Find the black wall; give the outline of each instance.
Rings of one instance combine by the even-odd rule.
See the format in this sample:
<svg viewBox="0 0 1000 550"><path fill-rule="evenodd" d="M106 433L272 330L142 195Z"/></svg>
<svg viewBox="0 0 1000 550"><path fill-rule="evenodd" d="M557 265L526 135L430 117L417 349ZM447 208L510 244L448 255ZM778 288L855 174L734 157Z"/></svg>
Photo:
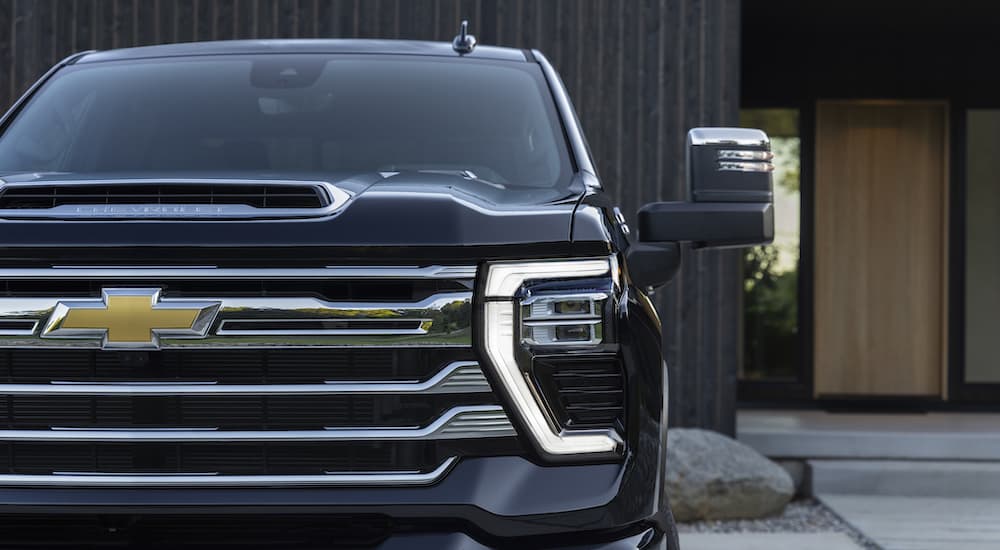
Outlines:
<svg viewBox="0 0 1000 550"><path fill-rule="evenodd" d="M1000 2L993 0L963 0L957 3L938 0L840 0L836 2L803 2L799 0L745 0L743 9L742 96L744 105L793 106L812 103L817 99L885 98L896 99L932 98L972 105L992 105L1000 102L1000 71L996 70L1000 44Z"/></svg>
<svg viewBox="0 0 1000 550"><path fill-rule="evenodd" d="M0 109L8 104L50 65L73 51L181 41L281 37L366 37L451 40L461 18L468 18L481 43L540 48L560 71L575 102L605 183L630 219L644 202L680 198L683 187L682 154L686 129L693 126L734 124L738 121L740 0L239 0L0 0ZM682 275L657 294L672 382L671 419L674 424L712 428L731 434L734 430L735 382L739 352L740 255L736 251L687 253Z"/></svg>

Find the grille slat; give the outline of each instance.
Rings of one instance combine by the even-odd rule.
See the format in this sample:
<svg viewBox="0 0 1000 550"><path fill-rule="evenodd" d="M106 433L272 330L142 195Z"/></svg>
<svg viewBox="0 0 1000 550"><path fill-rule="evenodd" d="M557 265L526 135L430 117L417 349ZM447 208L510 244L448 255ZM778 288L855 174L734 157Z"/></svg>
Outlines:
<svg viewBox="0 0 1000 550"><path fill-rule="evenodd" d="M318 445L297 443L231 444L150 444L142 446L107 443L79 444L35 442L0 442L0 469L28 475L41 475L54 473L98 473L117 472L123 474L152 473L173 474L180 472L231 475L315 475L330 472L417 472L457 455L472 456L495 454L512 454L522 451L513 439L491 441L488 445L482 441L438 442L410 441L387 444L380 442L335 442ZM163 458L159 465L151 467L145 462L149 453ZM14 465L10 464L9 457L13 457Z"/></svg>
<svg viewBox="0 0 1000 550"><path fill-rule="evenodd" d="M10 383L47 383L51 381L213 381L218 383L249 384L318 383L328 381L349 382L363 380L404 381L428 379L448 363L476 360L469 350L460 348L406 349L373 348L369 349L328 348L324 349L242 350L217 350L208 349L145 351L123 351L64 349L0 349L0 378Z"/></svg>
<svg viewBox="0 0 1000 550"><path fill-rule="evenodd" d="M269 396L235 395L191 396L76 396L51 395L0 395L0 409L7 412L0 425L7 429L45 429L55 426L69 428L137 428L160 427L197 428L209 426L221 429L262 430L303 430L342 426L391 428L427 425L451 408L459 406L497 404L494 393L445 393L309 395L281 395Z"/></svg>
<svg viewBox="0 0 1000 550"><path fill-rule="evenodd" d="M220 429L210 426L178 427L146 427L138 424L125 427L96 427L54 426L50 429L20 430L0 430L0 441L106 442L150 443L167 442L280 442L303 441L321 442L342 441L386 441L431 440L454 438L481 438L514 435L513 427L503 414L503 409L494 405L453 406L427 425L387 426L376 425L358 426L325 426L309 429L275 429L253 430ZM479 418L483 412L498 417Z"/></svg>

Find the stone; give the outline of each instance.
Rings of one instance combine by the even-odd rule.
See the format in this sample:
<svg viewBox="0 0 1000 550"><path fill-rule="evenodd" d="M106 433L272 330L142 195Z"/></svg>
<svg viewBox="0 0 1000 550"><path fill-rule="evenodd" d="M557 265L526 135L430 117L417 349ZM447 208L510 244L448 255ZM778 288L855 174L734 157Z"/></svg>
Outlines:
<svg viewBox="0 0 1000 550"><path fill-rule="evenodd" d="M795 487L792 478L784 469L748 446L715 432L697 429L670 429L668 433L667 474L667 489L674 515L678 521L737 519L754 519L779 514L794 495Z"/></svg>

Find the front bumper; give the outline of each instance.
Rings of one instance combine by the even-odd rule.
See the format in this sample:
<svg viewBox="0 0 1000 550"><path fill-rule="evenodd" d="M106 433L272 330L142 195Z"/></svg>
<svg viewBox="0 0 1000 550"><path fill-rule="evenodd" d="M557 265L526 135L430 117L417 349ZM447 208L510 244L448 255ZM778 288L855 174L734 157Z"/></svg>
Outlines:
<svg viewBox="0 0 1000 550"><path fill-rule="evenodd" d="M487 539L459 531L432 531L418 528L411 532L383 536L369 531L364 524L353 531L344 528L330 530L302 524L296 526L274 525L271 518L254 518L259 525L272 525L269 529L247 528L245 523L227 524L230 518L213 518L213 525L209 529L188 517L180 516L151 524L144 517L125 521L120 518L90 517L72 524L34 521L12 532L6 529L7 518L0 519L0 532L4 537L2 547L55 549L84 547L94 549L128 547L157 548L238 548L245 550L288 548L403 550L484 550L498 548L565 550L678 550L667 535L653 527L642 527L637 531L599 534L581 533L569 534L559 537L524 537L516 539ZM35 529L33 533L25 533L24 528ZM352 518L339 518L343 522Z"/></svg>
<svg viewBox="0 0 1000 550"><path fill-rule="evenodd" d="M490 536L503 537L556 534L583 529L612 529L621 527L602 510L619 498L623 465L612 464L548 467L536 465L521 457L464 458L438 485L417 488L208 488L144 489L8 488L0 490L0 513L53 514L129 514L152 515L179 514L243 515L270 514L331 514L335 515L378 514L403 522L417 522L429 518L445 518L470 524Z"/></svg>
<svg viewBox="0 0 1000 550"><path fill-rule="evenodd" d="M667 546L667 536L654 528L647 528L639 533L622 538L600 542L574 543L567 541L568 545L562 544L554 539L540 541L541 547L556 550L642 550L666 549L676 550L675 547ZM407 536L390 539L378 547L378 550L487 550L491 548L464 534L452 533L450 534L424 534ZM532 546L531 542L522 541L516 547L521 548ZM567 539L578 539L581 537L570 537ZM549 546L545 544L551 544L556 546Z"/></svg>
<svg viewBox="0 0 1000 550"><path fill-rule="evenodd" d="M0 488L0 530L27 525L34 519L47 528L31 530L30 540L37 545L47 530L89 533L85 538L99 544L127 536L144 536L150 521L154 526L174 525L169 532L178 533L176 526L200 526L205 537L218 537L234 524L246 526L230 530L243 536L262 524L272 531L255 536L253 540L282 539L287 535L308 539L316 526L327 528L339 526L345 534L331 537L347 541L363 527L372 537L354 547L397 548L487 548L491 547L590 548L656 548L663 532L673 532L665 509L648 518L627 513L630 501L643 500L649 489L640 491L627 481L628 464L541 466L521 457L465 458L438 484L428 487L398 488L260 488L148 489ZM0 533L5 541L17 541L22 535L13 532Z"/></svg>

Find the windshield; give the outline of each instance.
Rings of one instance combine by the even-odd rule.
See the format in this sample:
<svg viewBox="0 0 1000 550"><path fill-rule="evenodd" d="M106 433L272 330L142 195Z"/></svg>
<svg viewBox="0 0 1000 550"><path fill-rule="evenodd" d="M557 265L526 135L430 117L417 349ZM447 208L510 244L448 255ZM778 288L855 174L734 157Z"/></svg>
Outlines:
<svg viewBox="0 0 1000 550"><path fill-rule="evenodd" d="M159 174L189 172L211 176L213 172L268 174L330 174L330 179L359 173L405 171L441 171L470 172L479 179L502 185L549 187L568 184L571 168L565 141L540 68L536 64L426 57L275 54L254 56L214 56L81 64L63 68L34 96L0 138L0 174L39 172Z"/></svg>

